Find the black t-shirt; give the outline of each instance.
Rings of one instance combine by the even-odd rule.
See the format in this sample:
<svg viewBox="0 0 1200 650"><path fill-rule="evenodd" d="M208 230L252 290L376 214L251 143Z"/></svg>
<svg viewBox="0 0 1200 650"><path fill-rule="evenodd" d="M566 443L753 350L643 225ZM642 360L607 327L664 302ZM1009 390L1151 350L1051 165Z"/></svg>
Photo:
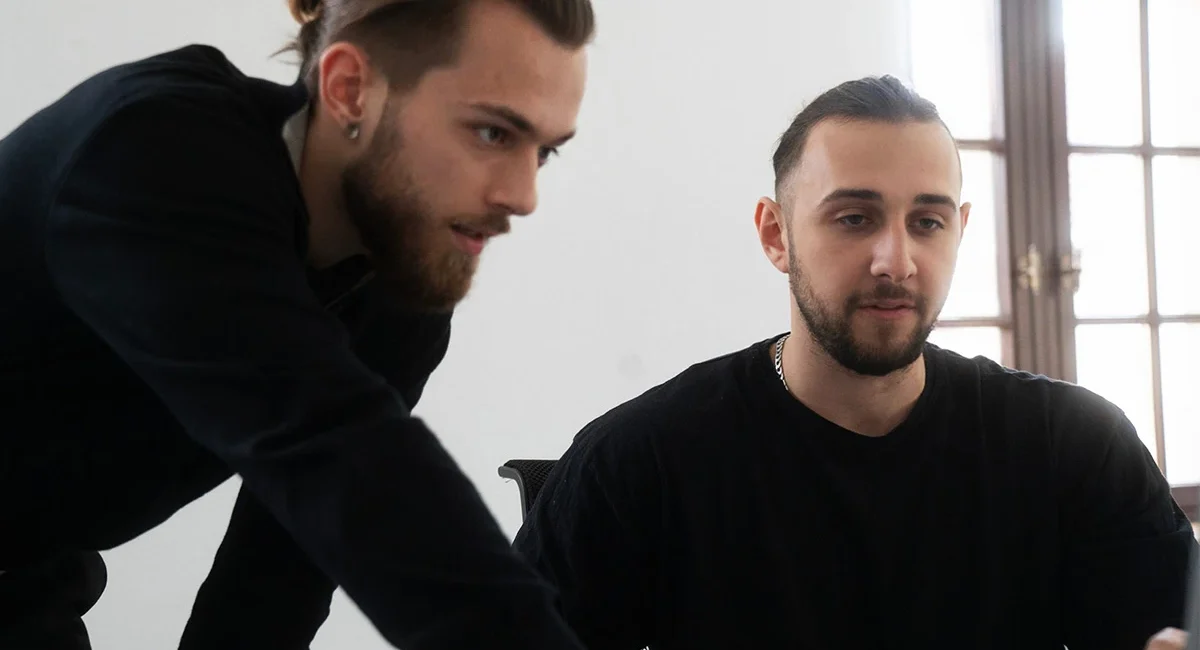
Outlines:
<svg viewBox="0 0 1200 650"><path fill-rule="evenodd" d="M515 544L560 590L563 612L591 650L772 648L805 649L851 648L1138 649L1160 628L1182 623L1186 564L1194 542L1190 524L1171 498L1168 485L1120 409L1078 386L1000 367L984 358L968 359L930 345L926 349L927 384L908 420L885 437L857 436L818 416L788 393L773 370L768 340L698 365L588 424L555 468Z"/></svg>

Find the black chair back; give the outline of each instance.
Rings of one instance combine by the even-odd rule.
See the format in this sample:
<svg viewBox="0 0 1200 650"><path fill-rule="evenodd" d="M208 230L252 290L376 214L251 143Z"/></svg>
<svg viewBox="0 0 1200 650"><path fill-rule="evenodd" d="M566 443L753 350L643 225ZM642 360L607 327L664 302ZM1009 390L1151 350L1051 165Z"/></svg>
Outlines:
<svg viewBox="0 0 1200 650"><path fill-rule="evenodd" d="M498 468L498 474L503 478L514 480L517 484L522 506L522 514L523 520L536 500L552 469L557 461L545 459L514 459L506 462Z"/></svg>

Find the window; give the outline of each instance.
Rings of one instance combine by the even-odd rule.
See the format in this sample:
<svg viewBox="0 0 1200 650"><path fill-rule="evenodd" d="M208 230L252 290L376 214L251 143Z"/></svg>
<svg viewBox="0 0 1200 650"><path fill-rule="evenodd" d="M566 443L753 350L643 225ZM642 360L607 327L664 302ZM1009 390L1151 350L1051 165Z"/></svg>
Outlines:
<svg viewBox="0 0 1200 650"><path fill-rule="evenodd" d="M1183 0L1061 0L1063 86L1052 90L1063 95L1065 133L1058 134L1066 157L1067 207L1056 215L1069 240L1078 278L1066 296L1071 306L1063 325L1063 342L1074 363L1063 374L1113 401L1125 412L1173 484L1200 483L1200 383L1191 367L1200 361L1200 292L1189 278L1188 250L1200 239L1200 215L1188 199L1189 190L1200 178L1200 91L1193 79L1200 59L1200 1Z"/></svg>
<svg viewBox="0 0 1200 650"><path fill-rule="evenodd" d="M960 250L954 283L930 341L967 356L982 355L1002 363L1012 363L1010 348L1011 332L1004 267L1007 218L1003 205L1004 147L998 44L998 8L995 0L913 0L910 7L912 65L911 74L914 89L935 104L960 146L963 169L962 200L972 203L971 215Z"/></svg>
<svg viewBox="0 0 1200 650"><path fill-rule="evenodd" d="M1200 85L1193 82L1200 60L1200 0L911 0L912 85L937 104L963 150L964 200L973 204L954 285L932 341L965 354L983 354L1010 366L1079 383L1121 406L1173 485L1200 484L1200 377L1192 370L1200 361L1200 291L1189 278L1189 258L1200 239L1200 209L1193 208L1188 192L1200 179Z"/></svg>

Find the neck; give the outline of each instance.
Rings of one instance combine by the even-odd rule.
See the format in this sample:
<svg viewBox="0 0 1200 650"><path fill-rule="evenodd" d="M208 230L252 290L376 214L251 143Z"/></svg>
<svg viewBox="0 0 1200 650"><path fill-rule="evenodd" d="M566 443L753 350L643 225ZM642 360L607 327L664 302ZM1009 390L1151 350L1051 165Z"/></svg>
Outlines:
<svg viewBox="0 0 1200 650"><path fill-rule="evenodd" d="M784 344L782 364L789 390L795 397L819 415L839 426L864 436L879 437L888 434L906 419L924 388L926 375L923 355L912 364L883 377L866 376L853 373L833 360L810 336L807 329L801 324L792 328L793 333Z"/></svg>
<svg viewBox="0 0 1200 650"><path fill-rule="evenodd" d="M299 180L309 216L308 236L309 240L308 262L318 269L330 266L353 255L363 252L363 247L357 232L348 216L342 192L342 176L348 162L339 158L336 138L345 137L335 129L331 132L327 125L315 115L310 120L303 147L299 168Z"/></svg>

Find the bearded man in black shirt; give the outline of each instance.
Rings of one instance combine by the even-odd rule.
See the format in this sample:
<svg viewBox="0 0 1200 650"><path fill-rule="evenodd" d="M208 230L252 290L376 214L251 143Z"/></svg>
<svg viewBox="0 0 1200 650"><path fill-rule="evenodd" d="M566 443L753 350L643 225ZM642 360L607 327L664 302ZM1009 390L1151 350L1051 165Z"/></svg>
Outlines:
<svg viewBox="0 0 1200 650"><path fill-rule="evenodd" d="M1136 650L1150 643L1176 645L1183 616L1187 563L1195 544L1191 528L1150 455L1120 409L1081 387L954 354L926 342L948 292L971 207L960 200L961 170L955 142L932 105L889 77L850 81L825 93L798 115L782 137L775 158L776 198L759 200L754 221L767 259L790 279L791 331L696 365L593 421L578 436L550 475L515 544L559 588L564 615L591 650L725 650L729 648L848 649L856 648Z"/></svg>

